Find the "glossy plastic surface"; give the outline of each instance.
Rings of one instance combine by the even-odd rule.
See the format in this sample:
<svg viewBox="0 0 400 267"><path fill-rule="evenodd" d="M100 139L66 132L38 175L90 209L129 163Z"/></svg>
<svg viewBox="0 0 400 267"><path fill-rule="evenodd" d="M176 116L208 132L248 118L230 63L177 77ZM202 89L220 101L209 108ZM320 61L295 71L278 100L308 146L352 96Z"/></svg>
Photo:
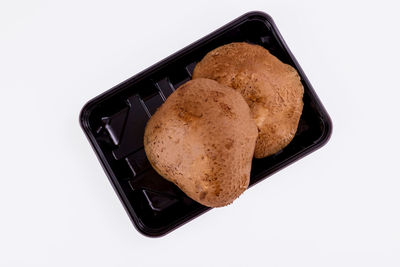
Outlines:
<svg viewBox="0 0 400 267"><path fill-rule="evenodd" d="M331 134L332 124L328 115L303 72L284 42L271 18L263 12L250 12L237 19L198 41L88 102L82 110L80 118L81 125L96 153L104 169L134 224L141 233L150 236L161 236L210 209L190 199L173 184L165 180L154 171L147 160L143 147L144 128L149 118L171 93L182 84L190 79L196 63L202 59L207 52L221 45L237 41L242 41L262 45L282 61L295 67L301 76L305 90L303 111L296 136L288 146L276 154L263 159L254 159L252 164L251 185L255 184L268 176L320 147L327 142ZM262 206L262 203L253 203L257 206Z"/></svg>

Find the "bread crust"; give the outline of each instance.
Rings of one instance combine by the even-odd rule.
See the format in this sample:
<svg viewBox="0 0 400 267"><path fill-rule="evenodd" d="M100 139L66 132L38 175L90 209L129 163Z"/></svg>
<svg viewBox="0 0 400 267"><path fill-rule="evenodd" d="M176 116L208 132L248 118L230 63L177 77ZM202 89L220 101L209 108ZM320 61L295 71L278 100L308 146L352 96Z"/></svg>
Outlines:
<svg viewBox="0 0 400 267"><path fill-rule="evenodd" d="M154 114L146 125L144 139L144 147L148 158L151 164L158 173L166 179L174 183L191 198L205 206L214 207L221 207L230 203L246 190L249 184L251 164L257 135L257 128L251 117L250 109L241 95L231 88L220 84L213 80L201 78L189 81L177 89Z"/></svg>
<svg viewBox="0 0 400 267"><path fill-rule="evenodd" d="M273 154L281 150L291 142L295 135L303 107L303 99L304 90L297 71L289 65L283 63L266 49L260 46L242 42L240 43L231 43L217 48L211 51L196 65L193 75L193 79L200 78L207 78L215 80L222 84L233 88L240 93L245 99L251 110L252 116L257 125L259 133L256 144L254 157L258 158L262 158Z"/></svg>

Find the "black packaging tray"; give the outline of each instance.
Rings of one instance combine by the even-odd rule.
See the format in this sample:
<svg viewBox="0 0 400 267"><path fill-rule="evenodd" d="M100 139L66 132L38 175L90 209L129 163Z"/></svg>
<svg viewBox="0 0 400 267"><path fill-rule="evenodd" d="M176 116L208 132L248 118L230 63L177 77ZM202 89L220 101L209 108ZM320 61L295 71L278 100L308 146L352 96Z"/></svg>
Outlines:
<svg viewBox="0 0 400 267"><path fill-rule="evenodd" d="M219 46L233 42L243 41L263 46L282 61L293 66L299 73L305 90L304 99L304 107L296 135L292 142L280 152L266 158L253 160L251 174L250 187L268 176L321 147L327 142L331 134L332 126L330 118L298 63L288 48L270 16L261 12L250 12L238 18L194 43L89 101L83 108L80 115L81 126L85 133L131 220L140 232L148 236L160 236L169 232L210 209L190 199L173 184L165 180L154 171L147 160L143 147L143 136L146 123L156 110L175 89L190 79L195 65L204 57L206 53Z"/></svg>

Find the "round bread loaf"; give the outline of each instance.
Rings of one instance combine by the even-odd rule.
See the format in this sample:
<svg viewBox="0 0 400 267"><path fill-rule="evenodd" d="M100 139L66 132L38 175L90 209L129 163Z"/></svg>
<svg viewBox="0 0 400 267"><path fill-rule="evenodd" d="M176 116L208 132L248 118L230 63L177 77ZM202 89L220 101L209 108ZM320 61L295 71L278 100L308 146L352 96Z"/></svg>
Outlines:
<svg viewBox="0 0 400 267"><path fill-rule="evenodd" d="M242 96L233 89L209 79L198 79L189 81L174 91L147 123L144 136L144 148L150 163L158 173L166 179L174 183L191 198L205 206L214 207L224 206L230 203L246 190L249 184L250 170L257 134L257 128L251 116L249 108Z"/></svg>
<svg viewBox="0 0 400 267"><path fill-rule="evenodd" d="M256 144L254 157L258 158L262 158L275 153L279 151L291 142L296 133L303 106L302 98L304 90L297 72L293 67L283 63L264 48L260 46L246 43L232 43L217 48L208 53L196 66L193 74L193 78L207 78L215 80L222 84L233 88L242 94L250 108L253 117L257 125L259 133Z"/></svg>

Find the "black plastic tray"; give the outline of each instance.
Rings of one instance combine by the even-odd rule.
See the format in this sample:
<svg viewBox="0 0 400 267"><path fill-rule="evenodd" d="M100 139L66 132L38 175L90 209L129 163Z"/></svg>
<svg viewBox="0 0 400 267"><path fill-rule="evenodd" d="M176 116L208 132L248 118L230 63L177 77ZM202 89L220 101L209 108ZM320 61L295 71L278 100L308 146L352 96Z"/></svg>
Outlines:
<svg viewBox="0 0 400 267"><path fill-rule="evenodd" d="M278 153L263 159L254 159L252 165L250 185L254 185L268 176L310 153L325 144L331 135L332 125L328 115L298 63L288 48L270 16L261 12L249 12L194 43L89 101L83 108L80 115L81 126L98 157L109 179L132 221L139 231L148 236L162 236L210 209L201 205L189 198L173 184L160 177L151 167L146 157L143 147L143 136L146 123L153 113L178 86L191 79L191 75L196 63L202 59L206 53L219 46L236 41L242 41L262 45L282 61L293 66L298 70L305 90L303 111L295 138L288 146Z"/></svg>

